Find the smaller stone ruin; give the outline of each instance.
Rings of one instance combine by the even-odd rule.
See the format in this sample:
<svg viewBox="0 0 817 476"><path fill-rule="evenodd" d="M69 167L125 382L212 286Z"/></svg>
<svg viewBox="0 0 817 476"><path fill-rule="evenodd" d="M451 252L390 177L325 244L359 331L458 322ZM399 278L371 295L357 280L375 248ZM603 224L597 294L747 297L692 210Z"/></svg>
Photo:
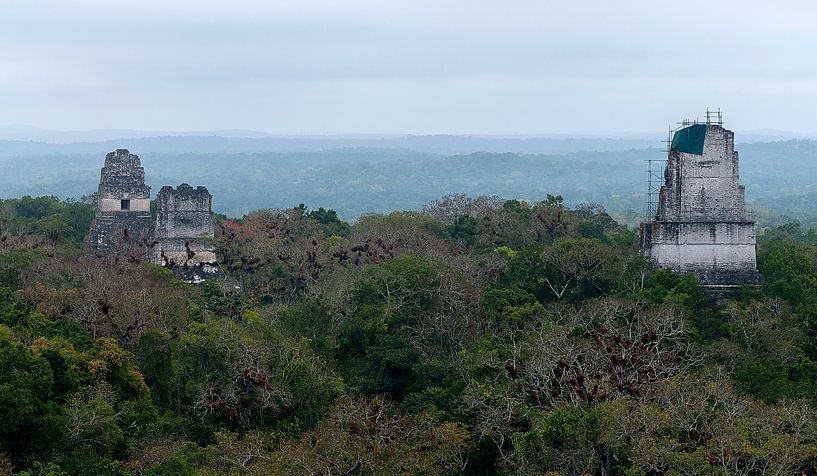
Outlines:
<svg viewBox="0 0 817 476"><path fill-rule="evenodd" d="M151 260L155 263L171 269L181 278L191 282L198 282L215 277L219 272L217 267L214 242L215 224L212 209L212 196L204 186L192 187L185 182L175 188L165 185L158 193L153 247L151 253Z"/></svg>
<svg viewBox="0 0 817 476"><path fill-rule="evenodd" d="M87 240L92 249L98 251L112 250L123 247L139 247L149 243L153 234L153 222L150 211L150 187L145 184L145 173L138 156L130 153L127 149L118 149L106 155L97 194L96 211Z"/></svg>

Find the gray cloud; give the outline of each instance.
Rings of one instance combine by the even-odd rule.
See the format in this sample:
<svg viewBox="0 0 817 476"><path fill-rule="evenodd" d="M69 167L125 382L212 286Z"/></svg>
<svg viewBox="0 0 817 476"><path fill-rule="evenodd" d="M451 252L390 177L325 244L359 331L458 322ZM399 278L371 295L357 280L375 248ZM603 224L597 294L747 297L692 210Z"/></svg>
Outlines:
<svg viewBox="0 0 817 476"><path fill-rule="evenodd" d="M725 108L730 125L739 129L772 128L813 131L810 119L817 105L817 63L811 60L817 47L817 30L811 26L817 7L813 2L787 2L782 6L756 1L630 1L626 2L456 1L142 2L53 2L10 0L0 6L0 123L67 129L103 128L186 129L250 128L276 133L363 132L410 133L522 133L657 130L684 116L700 114L707 105Z"/></svg>

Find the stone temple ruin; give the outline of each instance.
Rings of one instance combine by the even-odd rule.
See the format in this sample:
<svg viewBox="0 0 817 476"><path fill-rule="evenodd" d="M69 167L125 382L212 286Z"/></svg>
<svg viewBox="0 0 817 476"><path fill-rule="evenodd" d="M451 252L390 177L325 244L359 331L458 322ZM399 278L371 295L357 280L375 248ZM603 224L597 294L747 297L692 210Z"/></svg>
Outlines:
<svg viewBox="0 0 817 476"><path fill-rule="evenodd" d="M105 165L102 169L95 214L87 240L90 248L98 252L110 252L123 249L138 250L146 259L173 270L178 277L189 282L196 282L219 277L214 244L215 223L212 211L212 196L204 186L194 188L184 183L175 188L168 186L162 187L157 197L156 220L152 218L150 208L150 189L144 182L145 175L138 156L125 149L118 149L106 155Z"/></svg>
<svg viewBox="0 0 817 476"><path fill-rule="evenodd" d="M101 171L101 177L98 189L96 211L87 240L94 250L108 250L129 244L135 244L147 242L152 238L154 226L150 211L150 187L145 184L145 174L138 155L130 154L127 149L119 149L106 155L105 164Z"/></svg>
<svg viewBox="0 0 817 476"><path fill-rule="evenodd" d="M664 177L658 196L658 205L653 219L640 225L640 243L642 252L657 266L694 274L708 292L729 293L744 285L759 285L762 279L756 267L756 240L754 222L747 217L743 186L739 184L738 154L734 149L734 133L722 126L721 120L710 122L709 117L706 123L689 123L672 135Z"/></svg>

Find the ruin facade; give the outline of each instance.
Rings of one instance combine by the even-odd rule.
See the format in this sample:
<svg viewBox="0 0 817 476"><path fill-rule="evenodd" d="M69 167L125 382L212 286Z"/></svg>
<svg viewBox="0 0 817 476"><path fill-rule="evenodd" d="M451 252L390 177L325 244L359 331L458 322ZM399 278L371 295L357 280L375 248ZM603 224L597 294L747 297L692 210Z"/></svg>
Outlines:
<svg viewBox="0 0 817 476"><path fill-rule="evenodd" d="M217 271L215 249L213 242L215 230L215 223L212 208L212 196L204 186L194 188L183 182L176 188L164 185L158 194L152 260L155 263L181 272L188 281L197 281L205 279Z"/></svg>
<svg viewBox="0 0 817 476"><path fill-rule="evenodd" d="M95 214L87 240L93 250L106 250L118 248L122 246L138 246L146 244L151 241L153 233L153 222L150 211L150 187L145 184L145 173L138 156L130 153L127 149L118 149L107 154L102 168L100 181L97 193Z"/></svg>
<svg viewBox="0 0 817 476"><path fill-rule="evenodd" d="M657 208L653 220L640 224L640 249L656 266L686 273L693 273L706 289L717 292L730 292L744 285L758 285L762 279L756 268L756 239L754 222L747 217L744 187L740 185L738 153L734 149L734 134L719 123L692 123L673 133L664 174L664 182L659 191Z"/></svg>

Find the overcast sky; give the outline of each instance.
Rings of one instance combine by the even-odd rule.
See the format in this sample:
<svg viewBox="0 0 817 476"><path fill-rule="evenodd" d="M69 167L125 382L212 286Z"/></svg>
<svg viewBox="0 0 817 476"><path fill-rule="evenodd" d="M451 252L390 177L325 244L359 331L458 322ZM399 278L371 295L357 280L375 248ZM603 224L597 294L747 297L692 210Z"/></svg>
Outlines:
<svg viewBox="0 0 817 476"><path fill-rule="evenodd" d="M25 125L57 129L113 128L183 130L250 129L282 134L327 133L467 133L500 134L572 133L664 130L674 121L702 114L707 107L723 107L728 125L737 130L778 129L802 132L817 132L817 2L721 1L446 1L226 1L75 1L0 0L0 125Z"/></svg>

